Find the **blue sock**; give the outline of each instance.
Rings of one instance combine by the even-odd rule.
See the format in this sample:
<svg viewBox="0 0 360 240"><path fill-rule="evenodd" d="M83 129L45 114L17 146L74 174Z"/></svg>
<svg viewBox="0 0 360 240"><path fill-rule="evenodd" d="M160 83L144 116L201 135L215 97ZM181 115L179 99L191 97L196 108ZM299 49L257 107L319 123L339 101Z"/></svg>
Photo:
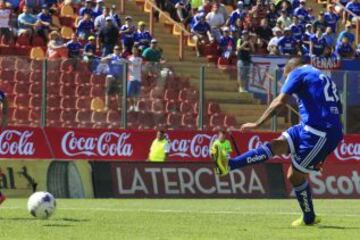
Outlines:
<svg viewBox="0 0 360 240"><path fill-rule="evenodd" d="M270 148L270 144L268 143L267 143L255 149L253 149L249 151L234 158L229 159L229 163L228 163L231 170L244 167L248 165L250 165L260 163L265 161L272 157L272 152Z"/></svg>
<svg viewBox="0 0 360 240"><path fill-rule="evenodd" d="M295 193L300 206L304 215L304 221L306 224L310 224L314 222L315 215L313 207L311 190L308 182L306 180L303 184L294 187Z"/></svg>

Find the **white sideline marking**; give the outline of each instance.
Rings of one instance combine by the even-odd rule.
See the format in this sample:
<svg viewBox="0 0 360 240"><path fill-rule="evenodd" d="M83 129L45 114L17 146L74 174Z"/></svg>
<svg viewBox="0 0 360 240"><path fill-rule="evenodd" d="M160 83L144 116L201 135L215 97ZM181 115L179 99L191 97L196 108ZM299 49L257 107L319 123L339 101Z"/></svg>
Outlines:
<svg viewBox="0 0 360 240"><path fill-rule="evenodd" d="M88 211L121 212L136 212L159 213L170 213L193 214L230 214L237 215L235 214L242 215L301 215L300 211L298 212L292 212L288 211L282 212L263 212L229 211L206 211L208 210L200 211L177 210L171 209L148 209L144 208L142 209L136 208L138 209L116 208L86 208L64 207L60 207L56 209L68 211ZM336 214L320 212L320 216L325 216L348 217L360 217L360 214ZM1 207L0 209L14 210L25 209L20 207Z"/></svg>

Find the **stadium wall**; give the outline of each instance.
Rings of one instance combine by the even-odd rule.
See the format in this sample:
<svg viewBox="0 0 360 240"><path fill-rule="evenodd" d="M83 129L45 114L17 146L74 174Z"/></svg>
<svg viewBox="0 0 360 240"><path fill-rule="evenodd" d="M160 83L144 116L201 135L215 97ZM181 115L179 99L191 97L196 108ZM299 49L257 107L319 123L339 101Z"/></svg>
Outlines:
<svg viewBox="0 0 360 240"><path fill-rule="evenodd" d="M34 190L33 182L37 183L37 190L48 190L54 192L57 197L110 197L127 198L131 197L168 198L207 198L211 197L232 198L268 198L293 197L292 189L285 178L290 161L289 156L276 157L266 164L235 171L227 177L221 178L213 174L209 156L210 145L217 137L215 132L189 131L168 131L168 136L171 142L171 149L167 163L151 163L146 161L151 142L155 137L156 131L91 129L33 128L5 128L0 135L0 158L4 160L0 162L1 174L0 187L11 196L26 196ZM360 135L346 135L344 139L329 157L324 165L324 171L312 174L310 178L315 196L326 198L360 198ZM246 133L232 132L241 153L279 136L279 133L258 132ZM23 174L25 168L28 176Z"/></svg>

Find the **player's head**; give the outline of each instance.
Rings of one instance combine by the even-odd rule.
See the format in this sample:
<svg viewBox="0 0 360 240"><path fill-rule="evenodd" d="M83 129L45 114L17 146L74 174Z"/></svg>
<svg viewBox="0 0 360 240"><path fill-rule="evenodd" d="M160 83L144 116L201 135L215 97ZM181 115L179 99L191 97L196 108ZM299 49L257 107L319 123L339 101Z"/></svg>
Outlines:
<svg viewBox="0 0 360 240"><path fill-rule="evenodd" d="M290 72L294 70L294 69L307 63L306 59L303 57L293 57L295 58L291 58L286 64L284 68L284 77L286 78Z"/></svg>
<svg viewBox="0 0 360 240"><path fill-rule="evenodd" d="M220 128L218 132L218 138L220 142L221 140L221 142L226 140L226 130L224 128Z"/></svg>
<svg viewBox="0 0 360 240"><path fill-rule="evenodd" d="M156 135L157 139L162 140L166 137L165 133L165 129L163 128L159 128L157 132L157 137Z"/></svg>

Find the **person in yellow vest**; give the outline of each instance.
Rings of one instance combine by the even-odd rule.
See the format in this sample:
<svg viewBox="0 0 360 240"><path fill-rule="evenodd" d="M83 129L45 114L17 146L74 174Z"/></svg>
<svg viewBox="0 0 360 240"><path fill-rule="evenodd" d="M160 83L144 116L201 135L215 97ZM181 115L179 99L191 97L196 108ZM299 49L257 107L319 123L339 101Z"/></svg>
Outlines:
<svg viewBox="0 0 360 240"><path fill-rule="evenodd" d="M221 161L225 161L229 158L232 151L232 149L230 141L226 139L226 130L222 129L220 129L218 133L218 138L215 140L211 146L211 150L210 152L211 156L215 163L219 158ZM218 170L218 168L215 169ZM222 165L225 166L227 165Z"/></svg>
<svg viewBox="0 0 360 240"><path fill-rule="evenodd" d="M156 137L153 141L150 148L149 157L149 161L152 162L163 162L167 160L168 155L170 151L170 142L167 137L164 129L161 129L157 131L157 135Z"/></svg>

